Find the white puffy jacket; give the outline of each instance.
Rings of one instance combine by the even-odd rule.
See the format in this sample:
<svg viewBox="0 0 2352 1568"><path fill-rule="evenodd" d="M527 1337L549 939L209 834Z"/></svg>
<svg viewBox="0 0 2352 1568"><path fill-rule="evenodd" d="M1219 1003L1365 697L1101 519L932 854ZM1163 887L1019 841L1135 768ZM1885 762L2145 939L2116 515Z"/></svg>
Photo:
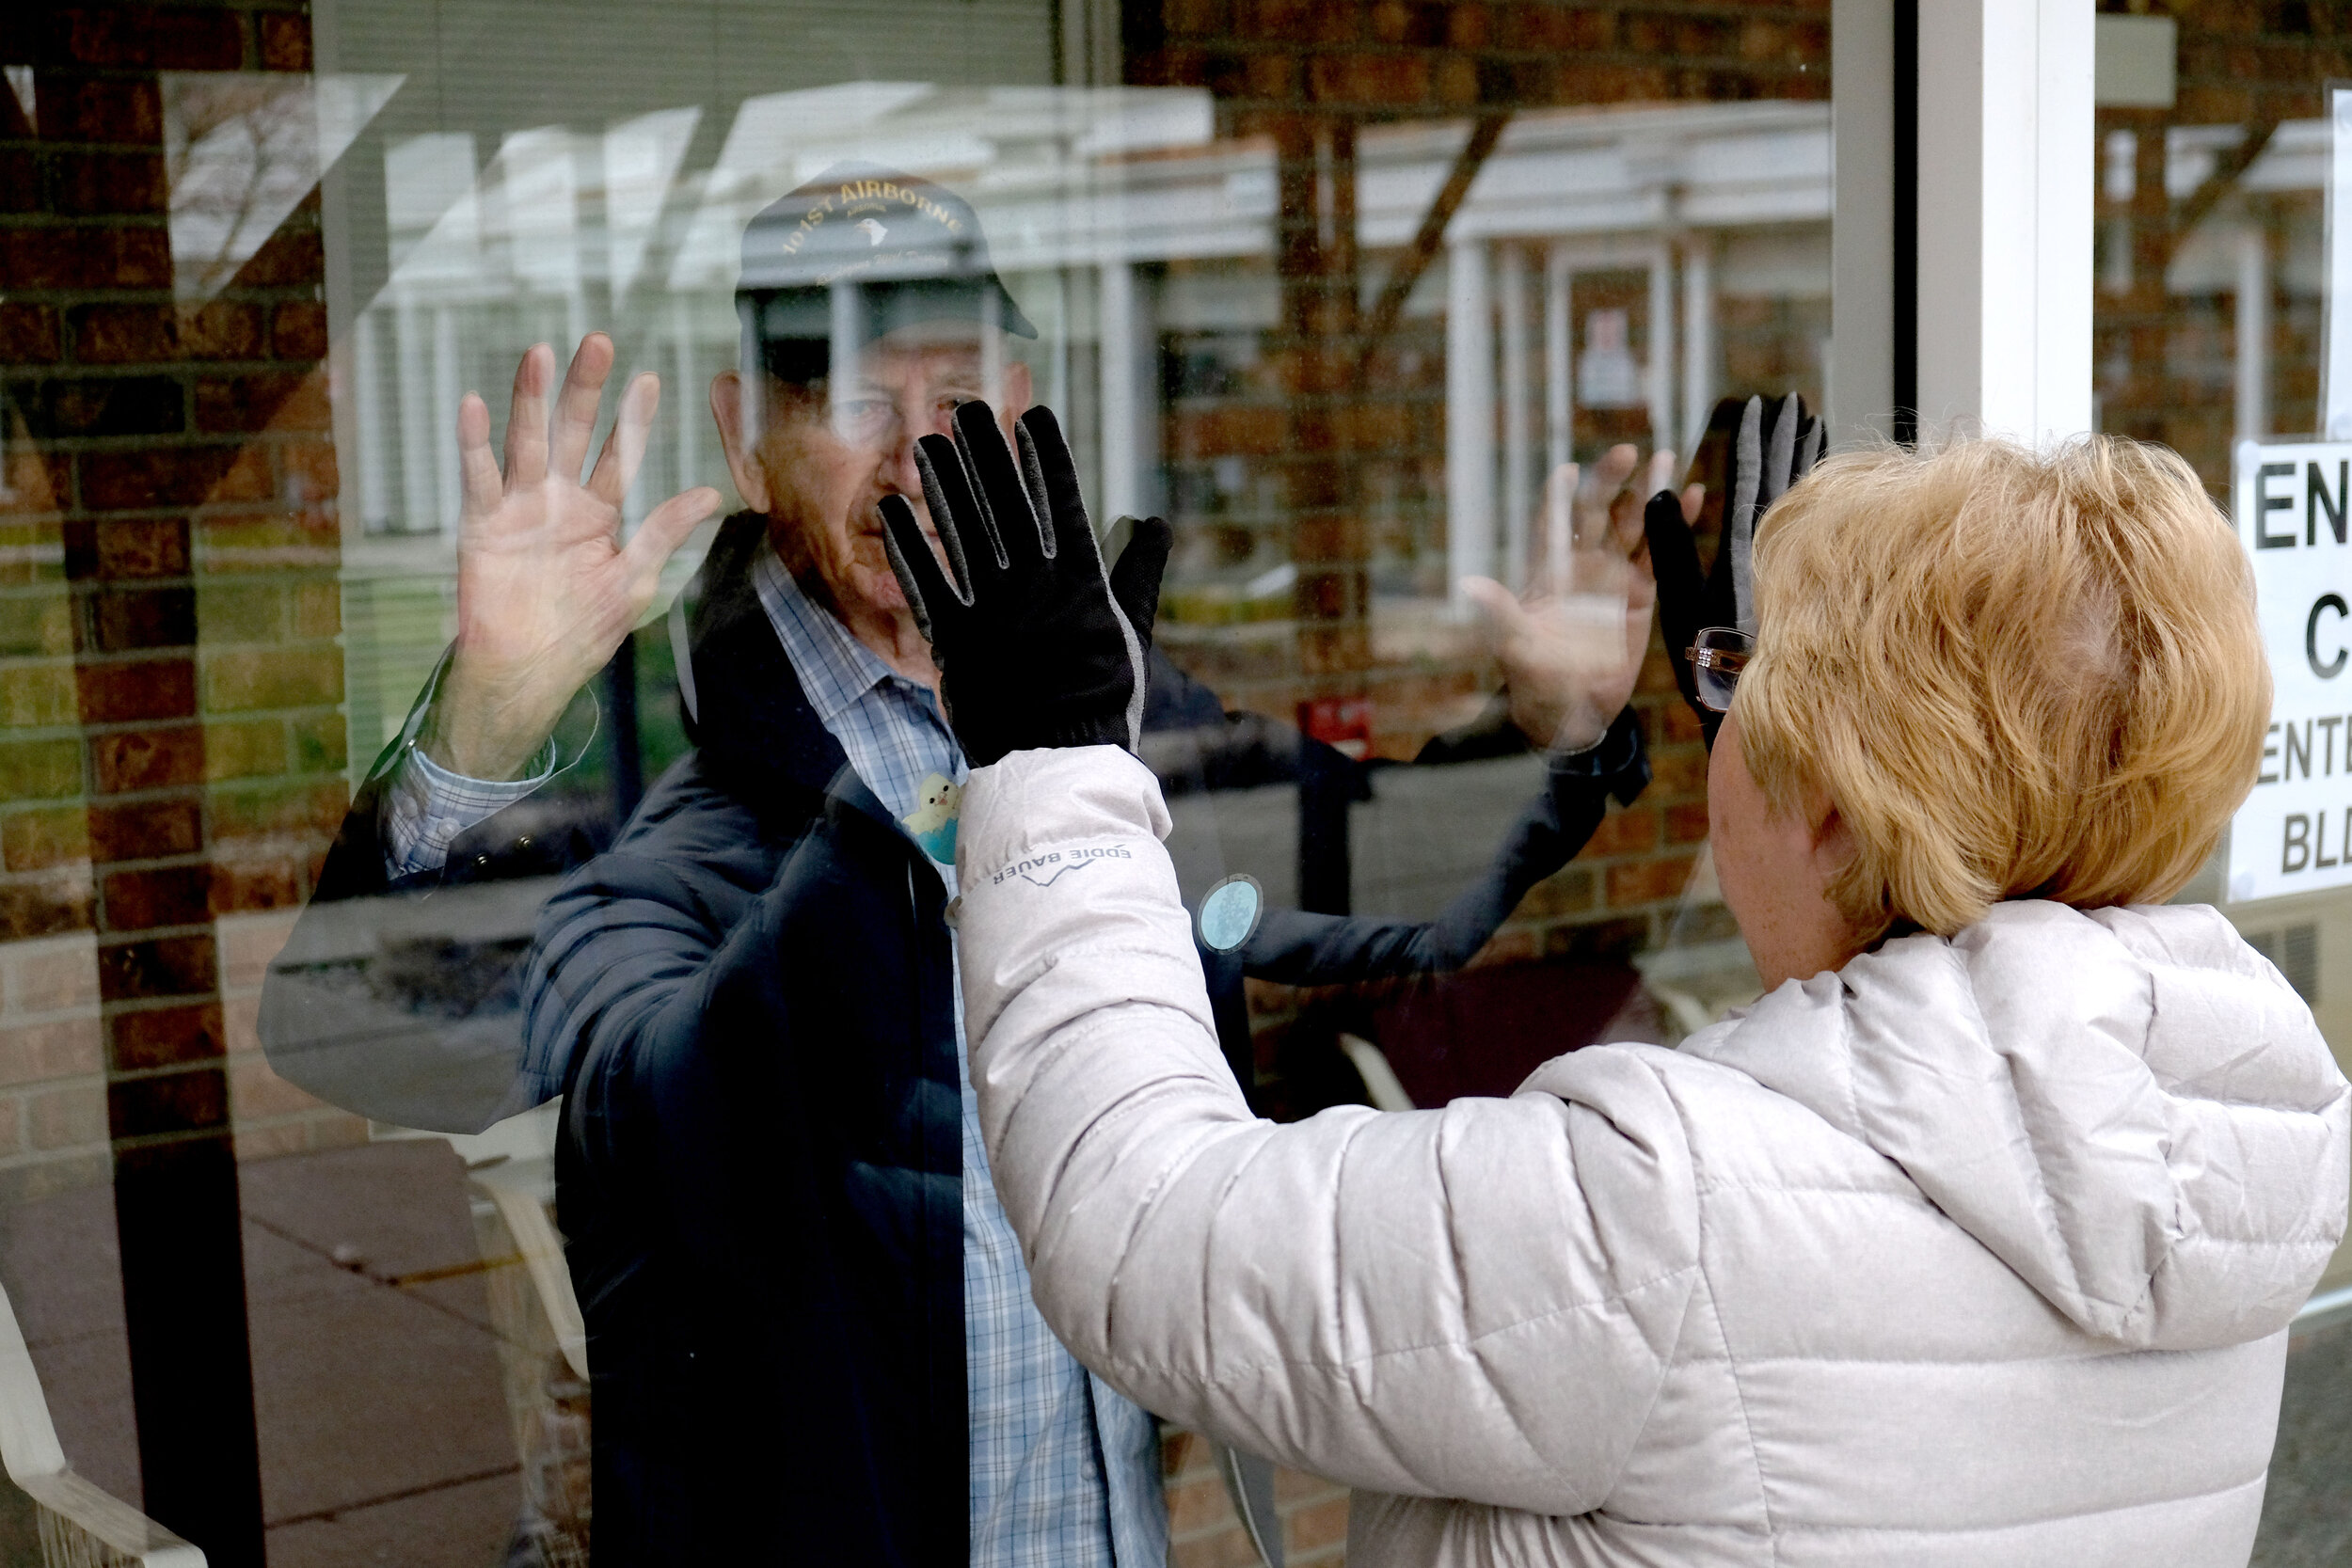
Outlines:
<svg viewBox="0 0 2352 1568"><path fill-rule="evenodd" d="M1150 1409L1355 1488L1349 1563L2127 1565L2244 1564L2256 1527L2280 1403L2286 1326L2345 1229L2348 1090L2304 1005L2211 909L2007 903L1951 941L1915 935L1770 997L1681 1047L1597 1046L1549 1062L1514 1096L1402 1115L1340 1108L1290 1127L1252 1119L1218 1052L1185 913L1159 838L1169 823L1152 775L1117 749L1020 752L973 775L961 819L961 961L980 1109L997 1186L1030 1255L1040 1308L1078 1357Z"/></svg>

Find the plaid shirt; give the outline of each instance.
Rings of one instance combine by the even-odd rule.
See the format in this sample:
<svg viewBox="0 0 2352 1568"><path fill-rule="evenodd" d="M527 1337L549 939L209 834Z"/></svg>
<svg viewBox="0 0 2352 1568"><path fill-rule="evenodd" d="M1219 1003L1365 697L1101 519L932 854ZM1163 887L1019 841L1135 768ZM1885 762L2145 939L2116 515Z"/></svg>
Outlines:
<svg viewBox="0 0 2352 1568"><path fill-rule="evenodd" d="M961 1093L963 1258L969 1433L971 1562L988 1568L1161 1568L1167 1558L1167 1522L1153 1418L1083 1369L1052 1334L1034 1306L1025 1258L992 1183L969 1071L958 971L954 1011ZM867 787L903 823L922 811L921 787L933 775L960 786L969 769L930 690L898 674L803 594L771 551L763 547L753 564L754 587L813 708ZM421 870L438 863L458 832L543 784L548 775L506 784L458 779L412 748L390 808L393 870ZM956 868L934 859L951 898L956 893Z"/></svg>

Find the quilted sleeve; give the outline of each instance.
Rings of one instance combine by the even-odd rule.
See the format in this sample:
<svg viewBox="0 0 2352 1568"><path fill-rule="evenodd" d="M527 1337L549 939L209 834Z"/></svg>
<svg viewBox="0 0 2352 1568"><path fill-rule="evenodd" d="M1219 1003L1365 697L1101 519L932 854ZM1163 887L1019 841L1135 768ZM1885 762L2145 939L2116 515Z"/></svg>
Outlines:
<svg viewBox="0 0 2352 1568"><path fill-rule="evenodd" d="M973 774L961 822L961 965L983 1126L999 1191L1029 1255L1040 1309L1079 1358L1148 1408L1252 1450L1359 1487L1574 1514L1602 1501L1649 1414L1696 1278L1696 1203L1683 1129L1653 1066L1633 1051L1588 1050L1544 1092L1402 1115L1342 1108L1289 1127L1252 1118L1218 1051L1184 910L1159 838L1168 820L1152 774L1122 751L1102 747L1018 753Z"/></svg>

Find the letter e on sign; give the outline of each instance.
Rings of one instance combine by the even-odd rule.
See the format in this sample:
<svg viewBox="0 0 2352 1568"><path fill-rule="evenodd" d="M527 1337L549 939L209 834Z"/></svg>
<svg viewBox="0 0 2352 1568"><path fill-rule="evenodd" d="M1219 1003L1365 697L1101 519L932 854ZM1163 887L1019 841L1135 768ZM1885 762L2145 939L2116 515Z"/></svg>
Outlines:
<svg viewBox="0 0 2352 1568"><path fill-rule="evenodd" d="M2337 734L2352 736L2352 441L2242 441L2233 455L2232 517L2255 584L2258 621L2274 684L2270 738L2259 779L2232 822L2226 890L2230 901L2254 900L2352 884L2352 861L2344 839L2352 823L2352 747L2334 745ZM2315 736L2329 741L2315 751Z"/></svg>

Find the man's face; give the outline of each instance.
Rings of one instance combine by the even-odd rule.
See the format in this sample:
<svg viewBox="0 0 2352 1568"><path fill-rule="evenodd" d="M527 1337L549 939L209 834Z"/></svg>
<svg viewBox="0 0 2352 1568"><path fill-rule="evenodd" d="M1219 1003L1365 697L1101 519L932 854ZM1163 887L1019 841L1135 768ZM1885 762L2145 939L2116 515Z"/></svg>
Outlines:
<svg viewBox="0 0 2352 1568"><path fill-rule="evenodd" d="M814 577L846 617L875 611L903 616L907 606L885 554L879 503L886 494L904 495L936 544L914 458L915 440L927 434L949 435L952 411L961 403L988 396L978 328L948 333L934 327L886 336L866 346L852 372L834 376L827 387L771 398L771 420L759 451L770 479L771 536L787 569L804 580ZM1009 358L1000 371L999 414L1008 420L1029 404L1026 368Z"/></svg>

